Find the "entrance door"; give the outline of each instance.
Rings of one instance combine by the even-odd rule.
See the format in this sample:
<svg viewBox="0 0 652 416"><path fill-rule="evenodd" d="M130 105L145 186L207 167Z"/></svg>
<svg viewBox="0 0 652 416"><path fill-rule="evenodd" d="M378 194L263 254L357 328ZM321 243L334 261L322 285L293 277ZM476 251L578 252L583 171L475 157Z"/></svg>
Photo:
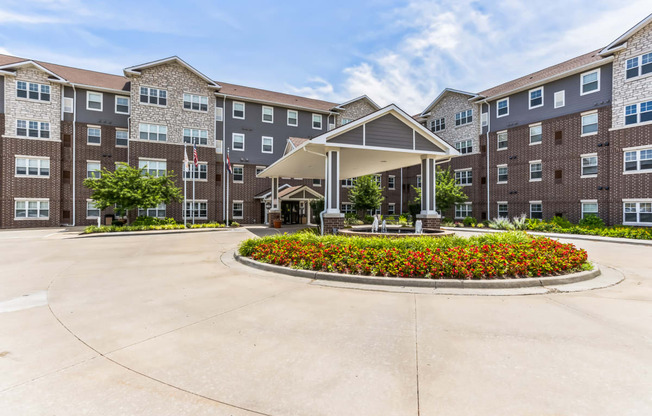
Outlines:
<svg viewBox="0 0 652 416"><path fill-rule="evenodd" d="M281 205L282 205L282 216L284 224L298 224L300 219L299 214L299 201L283 201Z"/></svg>

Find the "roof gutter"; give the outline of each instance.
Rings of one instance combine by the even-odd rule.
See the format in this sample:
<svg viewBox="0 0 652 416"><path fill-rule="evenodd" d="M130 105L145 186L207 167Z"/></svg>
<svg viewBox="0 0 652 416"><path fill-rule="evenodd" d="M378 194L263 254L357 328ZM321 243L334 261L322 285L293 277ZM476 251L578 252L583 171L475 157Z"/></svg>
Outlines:
<svg viewBox="0 0 652 416"><path fill-rule="evenodd" d="M232 99L237 99L245 101L274 105L281 106L288 108L294 109L307 110L324 114L339 114L328 110L318 109L310 107L301 106L284 103L266 100L252 98L241 96L229 94L221 92L215 92L215 94L219 94Z"/></svg>

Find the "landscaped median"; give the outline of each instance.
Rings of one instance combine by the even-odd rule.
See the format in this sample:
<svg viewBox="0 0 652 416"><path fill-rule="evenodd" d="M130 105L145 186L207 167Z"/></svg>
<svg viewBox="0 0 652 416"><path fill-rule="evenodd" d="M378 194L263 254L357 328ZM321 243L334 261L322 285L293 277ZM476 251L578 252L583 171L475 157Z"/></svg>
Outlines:
<svg viewBox="0 0 652 416"><path fill-rule="evenodd" d="M83 234L110 233L136 232L145 231L181 230L192 229L212 229L227 228L227 224L217 223L190 224L186 225L182 224L178 224L172 219L160 219L156 221L136 221L131 225L89 226L84 229ZM239 223L232 223L230 227L238 227Z"/></svg>
<svg viewBox="0 0 652 416"><path fill-rule="evenodd" d="M452 236L435 239L424 237L397 239L333 236L320 236L309 234L301 234L263 237L244 241L239 248L239 254L259 262L295 269L363 276L428 279L488 280L534 278L563 275L594 269L587 259L587 252L570 244L564 244L545 237L533 237L521 232L511 232L467 237Z"/></svg>

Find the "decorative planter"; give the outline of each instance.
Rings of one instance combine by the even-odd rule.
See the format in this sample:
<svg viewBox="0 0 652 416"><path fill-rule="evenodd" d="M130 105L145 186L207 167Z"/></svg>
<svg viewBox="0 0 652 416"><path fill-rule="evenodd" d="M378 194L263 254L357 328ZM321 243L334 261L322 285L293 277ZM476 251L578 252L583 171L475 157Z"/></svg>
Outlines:
<svg viewBox="0 0 652 416"><path fill-rule="evenodd" d="M283 222L279 219L273 221L274 228L281 228L282 223Z"/></svg>

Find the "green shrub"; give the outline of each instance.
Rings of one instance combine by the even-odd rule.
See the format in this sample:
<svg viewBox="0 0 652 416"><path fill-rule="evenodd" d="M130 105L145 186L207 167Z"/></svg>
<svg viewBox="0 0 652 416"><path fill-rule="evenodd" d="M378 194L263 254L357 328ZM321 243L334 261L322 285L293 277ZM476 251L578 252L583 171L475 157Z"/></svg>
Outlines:
<svg viewBox="0 0 652 416"><path fill-rule="evenodd" d="M132 225L128 226L90 226L86 227L83 233L86 234L99 233L122 232L151 231L149 230L164 230L187 229L183 224L165 224L163 225L144 225L136 226Z"/></svg>
<svg viewBox="0 0 652 416"><path fill-rule="evenodd" d="M575 225L571 223L571 222L564 218L560 216L555 216L551 219L550 223L551 223L558 226L562 228L569 228Z"/></svg>
<svg viewBox="0 0 652 416"><path fill-rule="evenodd" d="M190 224L189 223L188 228L194 229L205 228L225 228L226 226L225 224L219 223L203 223L201 224Z"/></svg>
<svg viewBox="0 0 652 416"><path fill-rule="evenodd" d="M135 220L133 221L132 226L147 226L168 225L177 225L176 221L172 218L160 218L145 216L140 216Z"/></svg>
<svg viewBox="0 0 652 416"><path fill-rule="evenodd" d="M579 225L583 227L598 228L604 228L605 225L603 220L601 218L594 214L588 214L583 218L579 221Z"/></svg>
<svg viewBox="0 0 652 416"><path fill-rule="evenodd" d="M235 221L231 221L230 226L234 228L240 227L240 223L239 223Z"/></svg>
<svg viewBox="0 0 652 416"><path fill-rule="evenodd" d="M473 227L477 224L477 220L473 217L468 216L463 219L463 223L465 227Z"/></svg>
<svg viewBox="0 0 652 416"><path fill-rule="evenodd" d="M375 218L371 215L366 215L365 214L363 223L366 224L372 224L374 219Z"/></svg>

